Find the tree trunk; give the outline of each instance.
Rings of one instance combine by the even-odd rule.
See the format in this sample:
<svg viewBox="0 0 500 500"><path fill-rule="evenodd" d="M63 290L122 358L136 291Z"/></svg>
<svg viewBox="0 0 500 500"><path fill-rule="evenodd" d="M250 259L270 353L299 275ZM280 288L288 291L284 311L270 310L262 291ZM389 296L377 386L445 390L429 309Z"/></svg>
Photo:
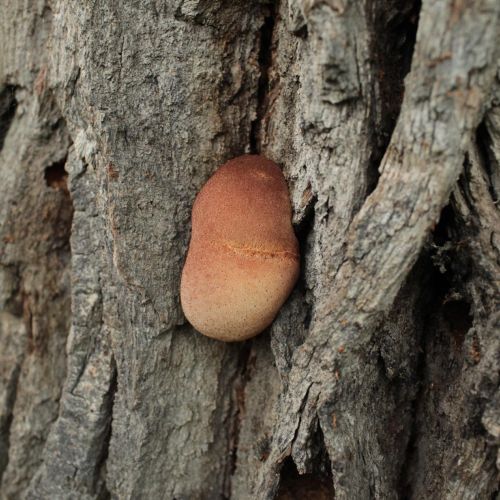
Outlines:
<svg viewBox="0 0 500 500"><path fill-rule="evenodd" d="M292 0L270 1L214 0L126 1L0 0L0 499L146 498L151 499L490 499L499 497L500 441L500 223L498 197L500 190L500 3L496 0L410 0ZM190 210L197 191L222 162L246 152L261 153L281 165L290 190L302 258L300 282L270 328L254 340L228 345L202 336L186 322L179 304L180 273L190 236Z"/></svg>

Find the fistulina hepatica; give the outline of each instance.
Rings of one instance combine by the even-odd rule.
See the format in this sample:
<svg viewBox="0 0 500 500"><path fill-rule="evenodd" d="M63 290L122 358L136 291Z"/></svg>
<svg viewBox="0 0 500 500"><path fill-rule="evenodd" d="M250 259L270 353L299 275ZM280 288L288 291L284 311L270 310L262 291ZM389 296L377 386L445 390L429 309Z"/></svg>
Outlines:
<svg viewBox="0 0 500 500"><path fill-rule="evenodd" d="M291 223L291 206L286 181L279 167L273 162L259 155L245 155L228 161L215 172L198 193L192 209L192 235L181 279L181 304L187 319L201 334L224 341L241 341L257 335L270 325L291 292L299 275L299 245Z"/></svg>

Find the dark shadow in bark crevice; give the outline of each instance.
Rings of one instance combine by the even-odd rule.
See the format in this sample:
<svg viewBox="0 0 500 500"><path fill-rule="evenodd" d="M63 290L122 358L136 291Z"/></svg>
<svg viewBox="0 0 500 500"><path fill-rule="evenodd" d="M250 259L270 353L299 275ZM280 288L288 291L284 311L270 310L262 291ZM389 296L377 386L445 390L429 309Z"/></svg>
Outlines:
<svg viewBox="0 0 500 500"><path fill-rule="evenodd" d="M115 398L118 387L118 374L115 360L113 356L112 361L112 375L109 390L105 400L106 412L109 416L109 423L103 439L100 458L98 457L95 473L94 486L94 492L98 494L98 500L107 500L111 498L111 494L106 485L106 464L108 457L113 425L113 413Z"/></svg>
<svg viewBox="0 0 500 500"><path fill-rule="evenodd" d="M296 286L297 290L303 295L307 310L304 322L304 326L306 330L309 328L312 316L312 304L307 299L310 289L306 279L306 255L309 255L311 250L309 247L310 244L309 237L312 233L314 229L315 219L315 208L317 201L317 196L313 195L307 205L303 213L301 220L296 224L294 226L295 233L299 242L300 250L300 274Z"/></svg>
<svg viewBox="0 0 500 500"><path fill-rule="evenodd" d="M259 34L259 48L258 59L260 74L257 89L256 117L251 123L249 142L250 152L255 155L260 153L262 127L265 114L267 110L268 102L269 80L269 73L272 62L273 37L278 9L278 1L274 0L269 4L264 7L267 11Z"/></svg>
<svg viewBox="0 0 500 500"><path fill-rule="evenodd" d="M17 365L14 369L11 377L6 387L6 407L9 409L9 413L3 421L0 421L0 486L3 473L7 467L9 460L8 452L10 444L10 428L12 423L13 417L12 411L15 405L17 394L18 383L21 372L21 366Z"/></svg>
<svg viewBox="0 0 500 500"><path fill-rule="evenodd" d="M432 373L436 374L443 357L447 357L446 372L442 372L443 380L450 384L458 373L462 358L462 346L467 333L472 326L473 320L471 305L462 289L470 274L470 267L458 241L456 230L457 220L451 203L443 208L439 221L432 235L432 239L423 252L419 260L424 275L421 294L424 306L422 310L424 316L416 373L417 393L411 404L411 427L410 436L400 474L398 490L400 499L404 500L414 498L415 484L422 468L420 451L423 429L432 427L435 416L426 414L426 407L430 401L439 399L440 395L432 389L434 384Z"/></svg>
<svg viewBox="0 0 500 500"><path fill-rule="evenodd" d="M303 474L299 473L295 463L291 456L286 457L281 465L279 483L277 492L275 496L275 500L325 500L335 498L335 493L333 483L332 468L330 459L325 444L323 432L318 420L315 431L312 434L309 448L312 455L308 464L308 472Z"/></svg>
<svg viewBox="0 0 500 500"><path fill-rule="evenodd" d="M68 173L65 169L66 159L67 161L67 156L62 159L54 162L45 168L44 175L46 185L55 189L63 189L64 191L69 192L67 183Z"/></svg>
<svg viewBox="0 0 500 500"><path fill-rule="evenodd" d="M405 3L393 1L384 1L372 0L368 7L371 11L371 32L373 63L376 81L373 85L372 105L377 107L377 111L372 112L375 121L372 126L373 142L373 149L368 170L368 195L376 188L379 176L379 166L388 146L399 115L404 95L404 79L410 70L416 38L419 16L421 5L421 0L415 0ZM378 93L375 92L375 86L378 86Z"/></svg>
<svg viewBox="0 0 500 500"><path fill-rule="evenodd" d="M281 467L279 487L274 500L330 500L335 497L333 485L333 481L329 464L325 464L325 470L311 473L308 473L300 475L292 458L288 456Z"/></svg>
<svg viewBox="0 0 500 500"><path fill-rule="evenodd" d="M237 464L237 458L241 426L241 422L245 411L245 392L246 386L251 377L251 373L256 361L253 339L249 339L242 344L239 348L238 355L237 372L231 384L233 392L231 403L229 437L229 448L228 453L229 457L224 480L224 490L223 499L227 499L231 498L231 479L235 472Z"/></svg>
<svg viewBox="0 0 500 500"><path fill-rule="evenodd" d="M418 415L421 402L425 396L425 384L427 356L426 347L430 329L433 321L433 316L437 308L435 304L439 296L442 296L442 289L446 288L443 280L438 271L435 269L428 252L420 258L422 271L426 276L427 285L422 288L424 292L429 292L426 302L426 316L423 321L422 335L419 344L419 350L415 374L416 394L414 398L410 403L411 425L408 442L405 452L404 459L399 472L398 495L401 500L411 500L413 491L413 477L415 473L415 467L418 456L418 450L419 428Z"/></svg>
<svg viewBox="0 0 500 500"><path fill-rule="evenodd" d="M500 166L497 162L495 157L492 153L492 141L485 122L481 122L476 131L476 143L478 152L481 160L480 164L483 168L486 174L488 181L488 189L492 199L493 203L498 203L499 199L500 177Z"/></svg>
<svg viewBox="0 0 500 500"><path fill-rule="evenodd" d="M0 92L0 151L3 147L4 141L15 115L17 107L17 101L15 95L16 86L8 85Z"/></svg>

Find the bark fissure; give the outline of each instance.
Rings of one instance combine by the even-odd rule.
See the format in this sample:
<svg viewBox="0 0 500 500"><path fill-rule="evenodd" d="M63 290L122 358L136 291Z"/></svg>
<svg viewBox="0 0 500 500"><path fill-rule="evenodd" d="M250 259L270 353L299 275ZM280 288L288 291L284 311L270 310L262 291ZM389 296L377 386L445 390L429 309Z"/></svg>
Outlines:
<svg viewBox="0 0 500 500"><path fill-rule="evenodd" d="M4 412L0 421L0 486L1 484L2 476L8 465L9 457L10 435L10 430L13 418L13 414L12 414L15 404L21 367L18 363L13 370L10 378L5 388L6 396L5 406L3 410Z"/></svg>
<svg viewBox="0 0 500 500"><path fill-rule="evenodd" d="M281 469L280 474L279 487L274 500L312 499L317 500L330 500L336 497L332 484L331 472L327 469L304 474L299 474L296 465L291 457L287 457Z"/></svg>
<svg viewBox="0 0 500 500"><path fill-rule="evenodd" d="M0 92L0 150L2 149L5 138L16 113L17 103L15 95L16 87L12 85L6 85Z"/></svg>
<svg viewBox="0 0 500 500"><path fill-rule="evenodd" d="M273 37L279 5L279 0L271 0L271 3L265 7L268 11L264 18L263 22L259 35L259 50L258 54L259 72L259 76L256 94L256 117L251 121L249 144L250 152L254 154L260 153L262 137L262 127L268 104L269 78L269 72L271 67L273 55Z"/></svg>
<svg viewBox="0 0 500 500"><path fill-rule="evenodd" d="M241 428L241 421L245 412L245 393L247 385L250 379L255 360L252 354L253 346L253 340L247 340L240 350L238 364L238 371L232 384L233 392L231 403L232 408L229 413L231 420L229 446L229 454L230 458L228 462L226 476L224 481L225 499L231 499L231 482L236 469L238 448L239 444Z"/></svg>
<svg viewBox="0 0 500 500"><path fill-rule="evenodd" d="M316 213L315 208L317 201L317 196L312 194L302 211L300 220L294 224L294 229L298 239L300 247L300 273L296 287L302 297L302 301L305 308L305 313L303 319L303 325L304 331L308 331L312 318L313 311L312 302L312 285L307 281L306 270L306 258L310 249L310 240L314 230ZM299 342L304 341L300 337ZM310 191L310 186L306 189Z"/></svg>
<svg viewBox="0 0 500 500"><path fill-rule="evenodd" d="M491 152L492 141L485 123L484 120L478 127L476 133L476 143L481 160L482 165L488 177L488 189L494 203L499 203L499 193L497 192L497 188L493 179L494 172L497 172L496 176L500 170L500 166L495 157Z"/></svg>
<svg viewBox="0 0 500 500"><path fill-rule="evenodd" d="M44 175L45 181L47 185L55 189L62 189L68 192L67 179L68 174L65 168L67 157L62 158L64 159L52 163L47 167L45 168Z"/></svg>
<svg viewBox="0 0 500 500"><path fill-rule="evenodd" d="M418 353L415 371L414 385L415 389L415 397L409 401L410 407L410 428L408 441L400 468L398 483L398 493L403 500L414 498L413 494L415 488L414 483L415 462L418 451L418 442L421 423L418 418L425 395L426 372L429 361L426 345L428 340L434 333L432 329L434 318L441 306L441 302L445 297L450 285L443 276L442 259L442 254L436 251L436 245L443 247L448 239L444 234L449 220L448 215L449 205L443 211L434 234L432 247L424 249L423 254L420 259L421 263L420 268L423 274L422 280L423 286L421 294L422 305L419 312L423 315L422 328L416 346Z"/></svg>
<svg viewBox="0 0 500 500"><path fill-rule="evenodd" d="M115 398L118 386L118 375L115 360L113 356L111 362L112 368L112 372L108 395L107 396L108 399L107 406L104 411L109 417L108 427L104 434L100 455L98 455L95 469L96 473L92 491L99 492L99 496L100 500L111 498L111 493L106 483L106 464L109 454L110 441L112 437L113 421L113 410L115 402Z"/></svg>
<svg viewBox="0 0 500 500"><path fill-rule="evenodd" d="M376 187L380 175L379 168L390 142L402 105L405 88L404 80L410 70L415 44L421 5L421 0L414 0L403 5L396 2L391 2L372 0L367 8L371 10L371 50L373 54L376 83L372 88L373 95L372 102L375 108L372 113L373 121L373 151L367 171L369 176L367 194L371 193Z"/></svg>

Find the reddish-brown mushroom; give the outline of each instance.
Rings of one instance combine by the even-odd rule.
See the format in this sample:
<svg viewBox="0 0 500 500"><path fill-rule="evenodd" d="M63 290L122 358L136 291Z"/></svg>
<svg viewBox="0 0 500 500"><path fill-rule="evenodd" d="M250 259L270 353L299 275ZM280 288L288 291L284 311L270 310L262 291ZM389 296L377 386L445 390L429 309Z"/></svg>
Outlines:
<svg viewBox="0 0 500 500"><path fill-rule="evenodd" d="M240 341L255 336L269 326L292 290L299 274L299 247L291 222L291 207L286 182L280 169L275 163L259 155L245 155L229 161L219 168L203 187L197 196L192 211L192 235L181 279L181 302L186 317L199 332L210 337L225 341Z"/></svg>

